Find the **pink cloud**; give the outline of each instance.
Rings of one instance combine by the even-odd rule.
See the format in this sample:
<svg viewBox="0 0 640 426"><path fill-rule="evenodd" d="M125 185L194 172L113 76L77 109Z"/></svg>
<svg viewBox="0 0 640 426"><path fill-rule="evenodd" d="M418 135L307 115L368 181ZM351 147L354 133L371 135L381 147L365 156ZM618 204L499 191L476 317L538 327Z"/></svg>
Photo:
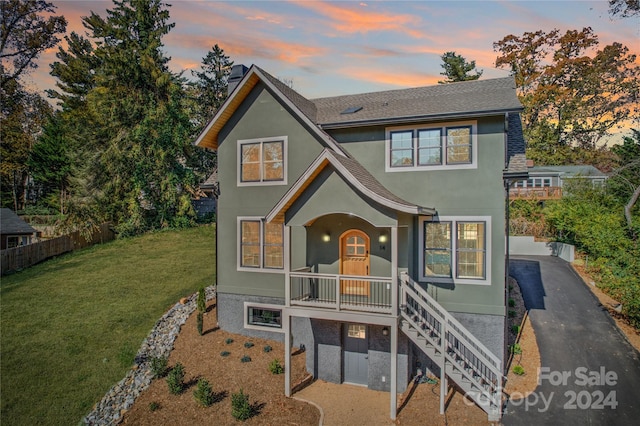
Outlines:
<svg viewBox="0 0 640 426"><path fill-rule="evenodd" d="M377 12L361 4L356 7L348 3L335 3L316 1L311 2L301 1L294 2L299 6L313 11L330 19L326 24L337 32L346 34L363 33L385 31L391 31L403 33L415 38L421 38L425 36L422 32L412 28L418 26L421 20L418 16L407 14L394 14L390 12Z"/></svg>
<svg viewBox="0 0 640 426"><path fill-rule="evenodd" d="M402 87L416 87L437 84L437 82L442 77L440 76L417 72L404 72L396 70L386 70L378 68L364 67L362 68L348 67L337 69L338 74L354 79L361 80L378 84L388 85Z"/></svg>

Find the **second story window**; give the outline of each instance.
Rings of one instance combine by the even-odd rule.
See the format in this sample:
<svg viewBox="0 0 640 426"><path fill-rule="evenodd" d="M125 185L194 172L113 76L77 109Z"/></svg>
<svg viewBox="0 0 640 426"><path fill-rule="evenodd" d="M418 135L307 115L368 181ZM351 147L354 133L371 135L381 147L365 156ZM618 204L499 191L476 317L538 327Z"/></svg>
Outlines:
<svg viewBox="0 0 640 426"><path fill-rule="evenodd" d="M265 185L275 185L286 184L286 149L287 137L270 138L245 140L238 141L238 186Z"/></svg>
<svg viewBox="0 0 640 426"><path fill-rule="evenodd" d="M387 129L386 171L428 170L462 168L475 168L477 155L476 136L476 122L459 122L443 125L431 125L396 128Z"/></svg>

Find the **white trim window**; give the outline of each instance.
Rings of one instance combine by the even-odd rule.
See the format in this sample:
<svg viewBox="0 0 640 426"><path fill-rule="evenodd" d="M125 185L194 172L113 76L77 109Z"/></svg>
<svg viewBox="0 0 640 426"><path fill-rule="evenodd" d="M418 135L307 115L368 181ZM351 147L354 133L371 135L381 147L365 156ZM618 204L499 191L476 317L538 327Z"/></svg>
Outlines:
<svg viewBox="0 0 640 426"><path fill-rule="evenodd" d="M237 181L237 186L281 185L287 185L287 144L288 138L285 136L276 137L244 140L238 140L237 151L238 161L237 168L238 172Z"/></svg>
<svg viewBox="0 0 640 426"><path fill-rule="evenodd" d="M525 188L529 187L534 188L551 187L551 183L552 179L551 177L534 177L524 181L517 181L515 187L521 188Z"/></svg>
<svg viewBox="0 0 640 426"><path fill-rule="evenodd" d="M269 223L265 222L263 218L255 217L238 217L238 257L237 264L239 270L282 270L284 267L284 254L285 250L284 237L284 227L282 223L273 222Z"/></svg>
<svg viewBox="0 0 640 426"><path fill-rule="evenodd" d="M461 284L491 284L490 264L491 260L491 217L442 217L438 221L420 220L420 234L419 243L421 248L420 263L420 280L436 282L451 282Z"/></svg>
<svg viewBox="0 0 640 426"><path fill-rule="evenodd" d="M389 172L415 170L428 170L462 168L477 168L477 123L473 121L466 121L453 123L418 126L388 128L386 132L385 155L385 170Z"/></svg>
<svg viewBox="0 0 640 426"><path fill-rule="evenodd" d="M284 331L282 322L284 317L283 312L283 306L279 305L256 303L248 302L244 302L244 328L276 332L283 333Z"/></svg>

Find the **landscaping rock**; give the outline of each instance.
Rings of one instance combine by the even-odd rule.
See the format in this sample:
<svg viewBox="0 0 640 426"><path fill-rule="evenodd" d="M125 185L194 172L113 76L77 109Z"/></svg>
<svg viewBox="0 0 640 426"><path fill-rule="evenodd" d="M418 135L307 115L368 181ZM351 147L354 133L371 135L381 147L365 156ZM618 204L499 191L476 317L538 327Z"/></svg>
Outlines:
<svg viewBox="0 0 640 426"><path fill-rule="evenodd" d="M143 343L135 358L133 366L123 379L112 387L90 413L83 418L82 422L87 425L114 425L119 423L123 415L133 404L142 391L150 385L153 375L150 368L150 360L155 357L168 357L181 327L196 308L197 292L187 298L183 298L165 313L157 322ZM216 295L215 286L210 286L205 289L206 301L214 299Z"/></svg>

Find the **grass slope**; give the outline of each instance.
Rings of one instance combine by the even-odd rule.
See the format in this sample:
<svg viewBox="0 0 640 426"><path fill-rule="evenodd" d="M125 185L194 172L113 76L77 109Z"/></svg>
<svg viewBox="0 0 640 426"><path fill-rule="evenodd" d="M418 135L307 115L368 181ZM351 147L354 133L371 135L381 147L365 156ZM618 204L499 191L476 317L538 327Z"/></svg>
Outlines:
<svg viewBox="0 0 640 426"><path fill-rule="evenodd" d="M214 250L214 226L205 226L187 230L160 232L99 245L48 261L17 274L3 278L0 287L1 397L0 425L75 425L110 388L124 376L143 340L163 313L182 297L196 292L199 287L213 284L215 275Z"/></svg>

